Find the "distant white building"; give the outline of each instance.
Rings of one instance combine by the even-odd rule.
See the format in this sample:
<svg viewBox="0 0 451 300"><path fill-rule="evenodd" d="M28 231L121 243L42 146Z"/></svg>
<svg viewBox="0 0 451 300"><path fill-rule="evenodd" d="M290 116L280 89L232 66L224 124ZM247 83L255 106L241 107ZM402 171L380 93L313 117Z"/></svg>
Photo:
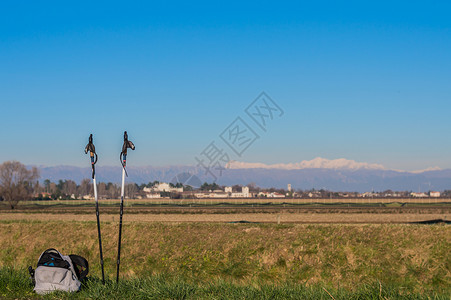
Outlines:
<svg viewBox="0 0 451 300"><path fill-rule="evenodd" d="M159 193L146 193L146 198L150 199L161 198L161 194Z"/></svg>
<svg viewBox="0 0 451 300"><path fill-rule="evenodd" d="M243 188L242 186L242 191L243 197L250 197L249 192L249 187L245 186Z"/></svg>
<svg viewBox="0 0 451 300"><path fill-rule="evenodd" d="M228 197L228 193L226 193L221 191L219 192L214 192L209 195L213 198L226 198Z"/></svg>
<svg viewBox="0 0 451 300"><path fill-rule="evenodd" d="M178 188L172 187L167 183L160 183L152 187L147 187L143 188L143 192L147 195L144 196L149 199L161 198L161 192L178 192L182 193L183 191L183 186L182 188Z"/></svg>
<svg viewBox="0 0 451 300"><path fill-rule="evenodd" d="M437 198L441 196L441 193L436 191L430 191L429 194L430 198L431 197Z"/></svg>
<svg viewBox="0 0 451 300"><path fill-rule="evenodd" d="M291 191L292 187L291 189L291 184L288 184L287 187L288 192L292 192Z"/></svg>
<svg viewBox="0 0 451 300"><path fill-rule="evenodd" d="M242 187L242 188L241 192L233 192L232 187L225 187L224 191L220 190L208 191L201 191L194 193L194 197L199 198L248 198L252 196L249 192L249 188L247 187Z"/></svg>
<svg viewBox="0 0 451 300"><path fill-rule="evenodd" d="M167 183L161 182L163 183L160 183L151 188L151 191L156 192L183 192L183 187L180 188L172 187ZM149 188L144 188L147 189ZM146 193L146 190L145 191Z"/></svg>
<svg viewBox="0 0 451 300"><path fill-rule="evenodd" d="M429 196L425 193L417 193L413 192L412 191L411 196L417 198L427 197Z"/></svg>
<svg viewBox="0 0 451 300"><path fill-rule="evenodd" d="M321 197L321 193L317 192L309 192L308 196L311 198L317 198Z"/></svg>
<svg viewBox="0 0 451 300"><path fill-rule="evenodd" d="M242 187L242 189L241 193L239 192L232 192L230 195L231 197L236 198L249 198L250 196L249 192L249 188L245 186L246 187Z"/></svg>
<svg viewBox="0 0 451 300"><path fill-rule="evenodd" d="M228 197L228 193L222 192L223 191L217 192L207 191L209 192L200 192L194 193L194 197L197 198L226 198Z"/></svg>
<svg viewBox="0 0 451 300"><path fill-rule="evenodd" d="M206 191L197 191L192 195L196 198L247 198L252 196L249 192L249 188L247 187L242 187L242 191L240 192L233 192L232 187L225 187L224 191L220 190Z"/></svg>
<svg viewBox="0 0 451 300"><path fill-rule="evenodd" d="M270 192L272 193L266 192L260 192L259 194L258 192L258 197L276 198L284 198L287 197L283 194L282 194L275 192Z"/></svg>
<svg viewBox="0 0 451 300"><path fill-rule="evenodd" d="M378 195L377 193L371 192L366 192L360 195L362 197L377 197Z"/></svg>
<svg viewBox="0 0 451 300"><path fill-rule="evenodd" d="M285 196L286 195L275 192L272 192L274 193L271 193L269 197L274 198L285 198Z"/></svg>
<svg viewBox="0 0 451 300"><path fill-rule="evenodd" d="M194 193L193 196L196 198L209 198L210 193L208 192L209 193L205 192L196 192L198 193Z"/></svg>

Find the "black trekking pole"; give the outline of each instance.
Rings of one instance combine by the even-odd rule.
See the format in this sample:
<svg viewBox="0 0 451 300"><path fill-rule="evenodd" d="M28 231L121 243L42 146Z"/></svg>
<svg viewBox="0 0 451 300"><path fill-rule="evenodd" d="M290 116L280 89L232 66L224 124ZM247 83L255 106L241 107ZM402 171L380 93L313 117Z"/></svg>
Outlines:
<svg viewBox="0 0 451 300"><path fill-rule="evenodd" d="M103 253L102 248L101 233L99 215L99 206L98 201L96 181L95 174L95 165L98 159L98 156L95 150L95 147L93 143L93 140L92 133L89 138L89 142L86 147L85 150L85 154L87 154L89 150L90 154L92 170L92 176L94 191L96 211L97 224L99 244L100 257L100 261L102 274L102 283L105 284L104 272Z"/></svg>
<svg viewBox="0 0 451 300"><path fill-rule="evenodd" d="M118 249L117 266L117 276L116 280L118 284L119 280L119 274L120 262L121 240L122 225L123 209L124 198L125 182L125 176L129 177L126 171L126 163L127 149L129 148L133 150L135 150L135 146L132 142L128 140L128 136L126 130L124 133L124 141L121 153L120 154L120 160L123 168L122 171L122 180L121 193L120 212L119 235Z"/></svg>

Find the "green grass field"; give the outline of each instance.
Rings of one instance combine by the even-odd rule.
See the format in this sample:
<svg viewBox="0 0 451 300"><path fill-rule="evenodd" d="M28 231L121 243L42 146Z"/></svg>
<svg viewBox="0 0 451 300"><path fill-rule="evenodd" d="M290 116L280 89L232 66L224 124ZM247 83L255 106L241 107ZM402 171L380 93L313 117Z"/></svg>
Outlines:
<svg viewBox="0 0 451 300"><path fill-rule="evenodd" d="M43 296L39 296L32 292L32 286L25 271L20 271L10 268L0 268L0 298L5 299L338 299L441 299L449 299L451 295L447 292L428 291L414 292L402 286L392 285L382 285L379 281L372 284L360 284L353 291L343 288L336 288L318 284L311 286L300 284L270 284L266 283L238 284L220 280L214 280L207 283L192 283L180 278L169 278L159 275L123 280L118 285L110 280L103 286L98 277L91 277L84 283L80 292L70 294L59 292Z"/></svg>
<svg viewBox="0 0 451 300"><path fill-rule="evenodd" d="M159 199L126 199L124 204L128 207L222 207L226 206L249 207L265 207L269 206L278 207L328 207L332 206L337 207L410 207L450 207L451 199L437 198L432 199L430 198L402 198L398 199L394 198L378 198L374 199L368 198L355 198L325 199L313 198L309 199L289 198L275 199L265 198L223 199L219 198L213 199L170 199L163 198ZM75 207L93 207L96 203L92 200L35 200L31 201L21 201L16 209L35 209ZM120 199L105 199L100 201L102 207L119 207ZM0 202L0 209L10 209L6 202L4 203Z"/></svg>
<svg viewBox="0 0 451 300"><path fill-rule="evenodd" d="M98 284L100 269L98 261L98 242L95 222L0 221L0 252L1 284L0 297L12 298L33 297L25 270L28 265L35 265L42 250L53 247L65 254L78 254L87 258L90 263L90 280L84 290L75 296L82 298L177 298L258 299L263 298L332 299L328 292L336 299L361 298L379 299L416 298L451 299L451 228L446 225L309 225L186 223L175 224L127 222L123 229L123 246L121 260L122 289L117 290L113 284L106 288ZM102 234L106 272L110 280L114 279L118 228L117 223L102 223Z"/></svg>

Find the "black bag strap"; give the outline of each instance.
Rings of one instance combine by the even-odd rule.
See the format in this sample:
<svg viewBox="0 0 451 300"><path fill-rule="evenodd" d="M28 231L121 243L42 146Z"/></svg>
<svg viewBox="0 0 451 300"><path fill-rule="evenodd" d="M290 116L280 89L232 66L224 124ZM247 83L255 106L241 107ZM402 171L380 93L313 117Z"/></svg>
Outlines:
<svg viewBox="0 0 451 300"><path fill-rule="evenodd" d="M28 269L29 275L30 273L30 278L32 282L33 285L35 285L35 270L31 267L33 266L29 266Z"/></svg>
<svg viewBox="0 0 451 300"><path fill-rule="evenodd" d="M58 267L70 269L70 264L63 258L60 252L53 248L49 248L42 253L39 259L37 266L45 266Z"/></svg>
<svg viewBox="0 0 451 300"><path fill-rule="evenodd" d="M54 248L50 248L46 250L41 254L40 259L47 254L52 254L58 256L60 256L62 258L59 252L59 251Z"/></svg>
<svg viewBox="0 0 451 300"><path fill-rule="evenodd" d="M80 256L71 254L72 255L69 255L70 258L74 267L74 269L79 280L82 281L87 275L89 271L89 266L88 261L84 258Z"/></svg>

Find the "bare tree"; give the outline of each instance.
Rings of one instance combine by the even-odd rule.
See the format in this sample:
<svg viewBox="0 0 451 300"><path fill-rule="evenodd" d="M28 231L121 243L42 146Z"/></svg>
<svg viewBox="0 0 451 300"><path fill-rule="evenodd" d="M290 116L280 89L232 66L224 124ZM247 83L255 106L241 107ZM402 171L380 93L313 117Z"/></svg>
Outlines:
<svg viewBox="0 0 451 300"><path fill-rule="evenodd" d="M120 189L117 185L110 182L108 182L107 187L108 195L109 199L116 199L120 197Z"/></svg>
<svg viewBox="0 0 451 300"><path fill-rule="evenodd" d="M45 192L50 193L50 187L51 181L49 179L45 179L44 182Z"/></svg>
<svg viewBox="0 0 451 300"><path fill-rule="evenodd" d="M126 195L131 199L134 199L135 195L138 190L138 189L135 183L129 183L125 185L125 191Z"/></svg>
<svg viewBox="0 0 451 300"><path fill-rule="evenodd" d="M82 196L89 195L91 193L92 185L90 179L83 179L79 187L79 192L82 198L84 197Z"/></svg>
<svg viewBox="0 0 451 300"><path fill-rule="evenodd" d="M63 187L63 188L62 192L70 197L73 195L74 195L74 197L77 192L77 185L74 181L70 180L65 180Z"/></svg>
<svg viewBox="0 0 451 300"><path fill-rule="evenodd" d="M255 182L252 182L248 184L247 187L248 187L250 192L255 192L253 193L257 192L256 193L260 192L260 189Z"/></svg>
<svg viewBox="0 0 451 300"><path fill-rule="evenodd" d="M33 185L35 184L35 180L39 178L39 174L38 170L34 166L30 171L21 163L17 161L7 161L0 165L0 192L2 196L9 204L12 210L14 209L20 200L25 200L30 198L33 192Z"/></svg>
<svg viewBox="0 0 451 300"><path fill-rule="evenodd" d="M97 184L98 196L99 194L99 199L102 199L107 197L107 192L106 188L107 188L106 184L104 182L100 182Z"/></svg>
<svg viewBox="0 0 451 300"><path fill-rule="evenodd" d="M44 188L40 185L39 181L35 181L34 188L34 192L39 194L43 192L44 190Z"/></svg>
<svg viewBox="0 0 451 300"><path fill-rule="evenodd" d="M56 194L57 192L57 184L53 182L52 181L49 185L49 193L52 194Z"/></svg>

